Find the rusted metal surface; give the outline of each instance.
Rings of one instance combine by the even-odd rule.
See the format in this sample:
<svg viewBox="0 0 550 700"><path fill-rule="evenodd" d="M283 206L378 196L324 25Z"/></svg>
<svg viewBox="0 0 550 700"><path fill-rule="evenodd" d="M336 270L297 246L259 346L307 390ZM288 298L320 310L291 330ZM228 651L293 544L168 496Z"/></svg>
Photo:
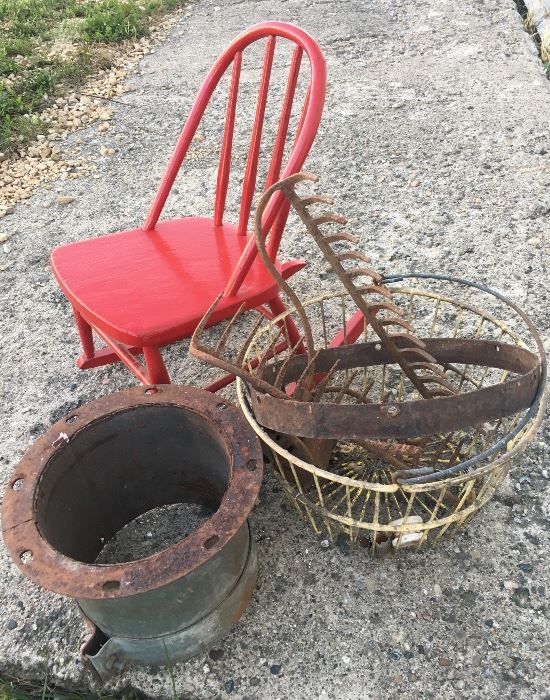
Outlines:
<svg viewBox="0 0 550 700"><path fill-rule="evenodd" d="M207 391L171 385L132 388L88 403L58 422L27 451L13 475L4 500L2 516L3 538L13 560L27 576L42 587L77 599L86 616L94 622L106 637L140 640L155 637L157 657L162 638L189 630L187 638L197 641L195 625L224 603L239 580L242 596L235 604L242 610L256 574L247 518L258 496L263 470L263 457L259 443L237 408ZM94 563L104 545L125 525L145 512L174 503L199 503L216 511L178 543L139 560L106 565ZM149 663L153 652L139 643L131 659ZM233 620L235 607L229 604L226 620ZM226 631L226 625L220 623L218 631Z"/></svg>
<svg viewBox="0 0 550 700"><path fill-rule="evenodd" d="M2 522L4 541L13 560L26 575L40 585L63 595L80 598L113 598L132 595L151 590L186 575L202 564L229 541L245 521L256 500L260 485L263 466L261 450L236 408L220 398L190 387L160 385L156 387L138 387L110 395L85 405L59 421L31 446L14 472L3 503ZM184 481L174 465L172 474L159 474L149 452L148 469L136 462L127 465L127 472L121 475L122 481L114 482L115 474L106 468L97 472L106 501L97 505L96 523L90 520L93 508L78 502L89 493L88 483L76 476L62 505L56 492L58 484L50 483L48 472L54 462L64 456L71 464L85 457L80 447L90 426L98 426L116 416L127 416L150 407L180 410L198 425L204 425L201 439L194 447L198 454L206 450L208 443L217 444L216 457L226 461L226 471L220 466L219 482L212 481L202 495L206 502L221 496L221 502L215 514L198 529L168 550L157 553L141 561L109 566L94 566L91 560L101 551L101 537L114 532L140 513L157 506L181 501L190 487L197 486L199 475L195 472L190 480ZM45 521L50 515L58 518L60 541L54 546L44 534ZM158 444L174 437L166 425L163 433L149 433L148 438ZM106 430L102 438L110 449L115 446L116 435ZM214 536L218 539L211 549L204 548L202 544ZM189 443L184 446L187 464L193 456ZM145 432L151 420L139 420L139 430ZM122 510L122 486L128 486L124 504L130 510ZM116 519L107 526L104 521L111 512ZM114 580L120 583L116 590L106 584ZM117 457L123 457L127 442ZM176 413L170 427L175 427ZM143 504L144 492L149 500ZM82 545L82 537L90 544Z"/></svg>
<svg viewBox="0 0 550 700"><path fill-rule="evenodd" d="M369 407L368 386L356 398L361 405L348 412L348 407L338 405L351 390L349 386L332 386L331 379L337 369L396 363L422 398L456 397L460 393L446 374L450 362L460 362L459 357L467 357L470 364L499 367L483 355L485 349L469 339L462 340L459 353L450 357L434 357L429 340L419 338L399 307L391 301L392 293L381 275L369 267L345 268L343 261L368 263L369 259L362 253L350 250L335 252L332 247L335 243L358 243L358 238L346 232L324 234L319 227L326 224L345 224L346 218L330 213L312 218L308 207L321 203L332 204L331 198L323 196L299 197L294 189L298 183L317 181L317 176L307 173L300 173L275 184L261 198L255 214L255 235L259 253L274 278L290 300L303 328L302 340L294 345L284 361L268 364L275 354L275 348L280 339L275 335L259 357L250 358L250 347L263 320L261 315L244 340L236 357L230 360L225 354L227 340L244 309L244 304L227 326L216 346L210 349L203 341L204 332L219 301L219 297L205 315L192 337L190 351L195 357L241 377L251 387L254 409L260 408L259 395L265 395L268 408L257 415L264 426L279 430L275 425L298 426L289 434L306 437L340 437L347 434L365 437L388 437L395 426L400 431L392 437L404 436L407 432L398 421L389 420L387 432L383 428L386 416L380 407ZM295 209L315 242L357 307L360 318L360 324L355 321L355 338L348 340L344 329L342 343L353 342L368 324L380 339L378 356L374 362L368 356L348 365L349 349L331 342L330 348L316 349L310 321L301 301L273 263L267 251L262 225L263 212L273 194L281 190ZM476 392L469 392L452 406L457 424L463 426L515 412L517 394L517 407L527 406L532 402L536 389L539 359L533 354L525 383L521 378L491 389L482 402ZM427 423L419 433L407 415L412 436L437 432L437 419L443 407L432 403L422 409L425 416L434 415L433 430ZM296 422L296 414L301 411L291 401L307 403L307 410L302 412L309 428L302 427L303 421ZM330 402L334 405L336 423L330 427L331 409L320 403L333 393ZM357 285L355 280L369 278L369 283ZM280 321L281 334L284 338L284 324ZM351 356L361 350L355 345ZM292 373L292 368L299 368L299 372ZM287 386L294 381L291 391ZM362 425L356 430L357 420Z"/></svg>
<svg viewBox="0 0 550 700"><path fill-rule="evenodd" d="M310 173L301 173L282 182L278 185L299 215L307 230L363 316L364 322L370 325L394 363L400 366L420 395L425 398L453 395L457 392L434 357L426 349L426 345L415 333L413 324L404 319L404 312L391 301L391 292L383 283L383 276L368 266L370 259L362 253L348 248L342 252L335 251L332 245L346 243L357 244L360 239L346 232L324 233L320 227L327 224L344 225L347 221L344 217L330 212L315 216L310 214L309 207L320 203L331 205L334 201L328 196L300 197L295 191L296 184L303 182L317 182L318 177ZM267 206L268 196L258 206L257 221L261 226L263 207ZM350 268L343 265L344 261L352 261L354 267ZM264 264L268 260L264 250ZM356 280L361 280L361 284L356 284ZM262 239L257 235L260 245Z"/></svg>
<svg viewBox="0 0 550 700"><path fill-rule="evenodd" d="M308 463L287 449L272 432L266 430L256 421L246 396L246 385L239 378L238 387L240 405L250 425L273 455L272 465L290 502L316 532L334 542L343 536L372 554L379 555L405 547L420 548L428 543L435 544L464 527L480 508L488 502L506 476L512 460L517 458L533 439L544 417L546 404L544 388L522 420L500 440L494 441L493 431L485 431L474 444L475 456L459 465L459 473L444 469L422 482L420 478L396 479L386 460L378 460L369 449L359 457L366 460L355 465L333 461L326 471L315 463ZM449 435L450 450L441 456L443 467L452 462L448 455L455 454L462 443L461 437ZM348 459L355 459L351 453Z"/></svg>
<svg viewBox="0 0 550 700"><path fill-rule="evenodd" d="M388 438L405 439L453 431L512 414L529 407L534 401L540 382L540 366L538 357L524 348L485 340L433 339L422 339L428 352L442 367L454 363L485 366L508 370L518 375L502 383L466 393L440 398L435 401L418 400L395 403L365 403L343 404L312 402L306 405L287 396L284 400L258 391L253 385L250 389L251 403L256 419L265 427L275 431L307 438L346 439ZM322 350L316 355L315 372L327 372L337 361L340 370L390 363L392 359L388 350L374 343L353 345ZM292 383L302 375L307 361L305 357L297 355L286 365L284 383ZM263 369L262 379L266 382L274 381L282 365L282 360Z"/></svg>
<svg viewBox="0 0 550 700"><path fill-rule="evenodd" d="M295 188L300 183L318 181L315 175L302 172L272 186L262 197L255 213L255 236L260 257L291 303L291 311L280 315L272 325L275 331L262 342L258 342L264 320L260 316L243 341L235 357L230 359L227 343L244 309L243 305L213 348L204 341L204 333L218 302L209 309L191 340L190 353L241 378L249 386L252 411L261 425L283 436L285 443L306 460L326 469L337 439L361 440L364 447L385 458L402 479L417 478L436 479L431 468L411 465L410 451L415 448L421 455L422 447L401 442L441 433L441 445L435 452L445 452L447 445L445 434L514 415L532 405L538 395L545 370L544 352L534 326L517 306L492 290L460 280L454 282L485 291L501 300L523 320L537 346L537 353L500 340L488 341L475 337L456 338L457 327L450 338L419 337L415 330L415 317L398 305L392 284L397 278L385 278L368 266L369 260L364 254L350 249L336 250L332 246L359 242L348 232L327 233L320 228L328 224L344 224L346 219L330 212L311 216L310 207L333 202L326 196L298 196ZM326 338L319 348L306 307L271 260L262 225L263 212L272 195L282 190L341 283L347 297L357 310L330 342ZM403 372L397 398L390 393L377 402L373 397L373 382L366 381L367 368L396 366ZM285 336L285 324L291 312L298 319L302 334L283 360L275 360L275 349ZM437 297L434 319L440 303L448 303L482 322L490 321L490 314L466 303ZM460 447L456 450L446 471L460 469ZM480 383L466 375L469 367L483 369ZM380 342L358 342L368 329L376 335ZM490 369L503 370L494 384L485 380ZM363 371L366 379L359 388L354 379ZM496 330L508 337L506 327L498 320ZM404 391L404 382L410 382L410 388Z"/></svg>

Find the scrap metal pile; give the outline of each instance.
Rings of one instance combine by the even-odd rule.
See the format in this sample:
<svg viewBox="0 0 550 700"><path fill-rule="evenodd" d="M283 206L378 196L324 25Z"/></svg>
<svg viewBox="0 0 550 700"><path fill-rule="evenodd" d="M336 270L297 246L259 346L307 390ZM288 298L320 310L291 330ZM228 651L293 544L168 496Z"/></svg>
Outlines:
<svg viewBox="0 0 550 700"><path fill-rule="evenodd" d="M488 500L507 473L511 457L523 449L542 419L546 366L541 340L531 322L516 305L484 286L438 275L383 276L369 266L369 258L349 246L359 243L355 236L327 225L345 225L346 219L331 212L312 215L312 208L333 203L330 198L317 195L302 197L295 191L298 184L318 180L313 174L300 173L272 186L260 200L255 217L256 242L263 261L290 301L289 311L268 321L260 315L234 357L228 349L232 332L239 327L244 308L229 322L215 347L208 347L205 332L218 301L206 314L191 340L190 353L239 377L241 407L269 453L290 500L318 532L326 531L331 539L343 534L376 552L404 545L419 544L461 525ZM267 253L261 217L271 197L281 189L340 282L340 290L303 302L283 278ZM286 325L290 318L301 327L301 340L291 346ZM394 286L407 278L420 278L421 286L403 288ZM281 355L280 344L286 340L287 351ZM438 291L442 284L452 293Z"/></svg>
<svg viewBox="0 0 550 700"><path fill-rule="evenodd" d="M256 249L290 304L278 317L264 307L233 354L233 338L241 338L248 315L242 306L211 348L207 336L217 300L198 325L190 345L191 354L236 376L241 410L208 391L172 385L137 387L88 403L59 421L28 450L13 475L3 505L4 540L12 558L27 576L44 587L76 599L90 633L81 648L82 660L104 681L130 663L159 664L185 659L208 647L239 619L254 591L257 556L247 519L260 489L263 461L258 436L292 504L314 529L334 540L343 536L376 554L439 539L465 523L491 496L508 471L510 460L524 449L540 424L544 410L546 366L542 344L530 320L516 305L484 286L439 275L382 275L372 269L367 256L349 246L359 242L351 233L325 226L343 225L346 219L332 213L311 214L313 207L332 204L328 197L298 195L296 186L318 178L302 172L271 186L261 198L255 216ZM261 220L273 194L286 196L339 281L339 288L303 302L290 287L268 254ZM151 553L104 564L102 556L122 531L144 515L178 504L195 504L209 513L202 523Z"/></svg>
<svg viewBox="0 0 550 700"><path fill-rule="evenodd" d="M373 269L356 236L342 229L347 220L331 211L332 198L296 191L318 177L299 172L313 143L322 113L326 84L325 60L316 42L298 27L280 22L265 22L238 36L214 63L194 103L143 226L59 246L52 253L52 269L73 310L83 352L76 364L84 370L122 361L143 385L85 404L58 421L24 454L7 487L1 516L5 545L14 563L35 583L75 600L89 631L80 651L84 664L104 681L130 664L169 664L206 650L240 618L254 592L258 560L247 518L257 502L266 454L290 502L315 530L333 541L343 537L375 554L437 541L466 523L490 498L506 475L511 459L523 451L541 423L545 401L546 363L542 343L529 318L512 302L485 286L451 277L418 273L383 275ZM216 86L226 72L231 72L212 219L193 216L159 221L160 214ZM286 281L306 263L277 260L278 249L292 208L337 280L338 288L304 299ZM260 187L258 158L269 132L262 132L276 46L292 43L280 115L271 127L274 141L262 196L255 211L254 238L247 233L254 192ZM230 374L202 389L172 385L159 348L190 336L190 354ZM258 63L243 58L243 50L260 39L266 41L254 116L247 157L233 153L235 119L242 110L241 94L252 93L249 76L240 90L241 66ZM232 225L225 211L230 182L240 188L238 225ZM240 409L215 393L236 378ZM232 175L232 161L246 164L242 181ZM225 290L204 315L212 290ZM300 66L309 64L310 74L300 78ZM303 104L293 104L303 85ZM96 349L96 335L107 345Z"/></svg>

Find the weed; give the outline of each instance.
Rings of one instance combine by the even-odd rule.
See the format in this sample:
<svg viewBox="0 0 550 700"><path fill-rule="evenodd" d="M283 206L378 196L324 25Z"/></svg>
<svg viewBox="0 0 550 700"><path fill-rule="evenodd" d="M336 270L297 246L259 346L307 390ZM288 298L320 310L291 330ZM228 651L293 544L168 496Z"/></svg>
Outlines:
<svg viewBox="0 0 550 700"><path fill-rule="evenodd" d="M31 41L22 37L14 37L6 41L4 45L5 55L8 56L27 56L33 53L33 45Z"/></svg>
<svg viewBox="0 0 550 700"><path fill-rule="evenodd" d="M7 56L5 52L2 55L0 52L0 76L7 76L19 72L19 66L17 62L12 58Z"/></svg>
<svg viewBox="0 0 550 700"><path fill-rule="evenodd" d="M48 689L48 655L46 655L45 662L44 681L42 691L41 700L46 700L46 696Z"/></svg>
<svg viewBox="0 0 550 700"><path fill-rule="evenodd" d="M523 25L526 32L533 36L536 32L536 15L535 11L533 7L530 7L523 18Z"/></svg>
<svg viewBox="0 0 550 700"><path fill-rule="evenodd" d="M96 68L106 68L106 45L143 36L149 32L150 18L184 4L186 0L0 0L0 151L14 150L29 141L45 127L35 114L65 90L77 88ZM71 45L70 57L62 58L49 50L56 40Z"/></svg>
<svg viewBox="0 0 550 700"><path fill-rule="evenodd" d="M42 681L32 682L27 682L14 678L6 676L0 676L0 700L138 700L137 696L132 692L117 696L96 695L84 690L76 690L70 691L61 689L50 684L46 673Z"/></svg>
<svg viewBox="0 0 550 700"><path fill-rule="evenodd" d="M127 39L133 39L145 35L148 31L145 9L132 0L100 0L93 3L89 3L81 30L81 37L88 42L115 42Z"/></svg>
<svg viewBox="0 0 550 700"><path fill-rule="evenodd" d="M167 669L171 682L172 688L173 700L178 700L176 688L175 678L174 674L171 660L168 651L165 640L163 639L163 643L166 660L166 665Z"/></svg>

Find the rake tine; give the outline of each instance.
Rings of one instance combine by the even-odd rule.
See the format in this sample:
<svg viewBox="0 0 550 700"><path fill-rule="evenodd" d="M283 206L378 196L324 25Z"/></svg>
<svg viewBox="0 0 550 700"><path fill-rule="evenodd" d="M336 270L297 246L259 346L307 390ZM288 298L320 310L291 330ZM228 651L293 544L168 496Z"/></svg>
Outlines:
<svg viewBox="0 0 550 700"><path fill-rule="evenodd" d="M246 354L254 337L257 332L263 321L263 316L259 315L259 316L249 332L239 352L235 361L239 366L242 365Z"/></svg>
<svg viewBox="0 0 550 700"><path fill-rule="evenodd" d="M306 387L305 384L306 380L310 379L312 371L319 355L319 349L313 355L307 364L303 371L299 377L296 382L296 387L292 397L296 398L297 394L298 396L302 390L307 389L308 392L310 387Z"/></svg>
<svg viewBox="0 0 550 700"><path fill-rule="evenodd" d="M384 310L395 314L398 316L402 316L404 311L391 302L380 302L378 303L374 303L369 305L372 312L376 314L380 311Z"/></svg>
<svg viewBox="0 0 550 700"><path fill-rule="evenodd" d="M361 294L379 294L387 298L391 298L391 292L387 288L383 286L373 285L366 285L355 289Z"/></svg>
<svg viewBox="0 0 550 700"><path fill-rule="evenodd" d="M334 393L338 394L340 391L344 395L350 396L354 398L363 403L370 403L370 401L366 400L366 393L347 387L333 385L325 388L324 393ZM339 403L341 400L339 401L337 396L335 403ZM352 378L354 379L356 375Z"/></svg>
<svg viewBox="0 0 550 700"><path fill-rule="evenodd" d="M331 243L342 241L346 241L355 244L359 244L359 238L352 234L345 232L337 232L339 233L327 234L321 234L326 242Z"/></svg>
<svg viewBox="0 0 550 700"><path fill-rule="evenodd" d="M325 214L312 219L312 223L317 227L327 223L334 224L342 224L342 225L347 223L347 219L341 215L335 214Z"/></svg>
<svg viewBox="0 0 550 700"><path fill-rule="evenodd" d="M390 326L395 326L393 325L399 326L411 332L414 332L414 327L408 322L402 319L396 318L391 318L389 319L382 319L378 321L381 325L385 327Z"/></svg>
<svg viewBox="0 0 550 700"><path fill-rule="evenodd" d="M425 384L434 383L439 385L448 389L454 394L454 387L449 381L434 374L435 375L417 375L419 381Z"/></svg>
<svg viewBox="0 0 550 700"><path fill-rule="evenodd" d="M371 262L371 258L364 254L360 252L350 251L346 251L341 253L336 253L336 257L341 261L348 260L361 260L362 262L369 263Z"/></svg>
<svg viewBox="0 0 550 700"><path fill-rule="evenodd" d="M428 363L436 362L435 358L434 358L426 351L420 348L414 347L404 347L402 348L398 348L398 352L402 354L407 354L411 353L415 356L425 358ZM406 336L407 338L410 336Z"/></svg>
<svg viewBox="0 0 550 700"><path fill-rule="evenodd" d="M411 362L410 367L417 369L427 369L437 374L443 378L446 378L446 376L443 371L443 370L438 367L436 368L431 364L427 362Z"/></svg>
<svg viewBox="0 0 550 700"><path fill-rule="evenodd" d="M290 189L293 193L295 185L301 182L319 182L319 176L309 171L302 171L290 176L284 180L284 187Z"/></svg>
<svg viewBox="0 0 550 700"><path fill-rule="evenodd" d="M400 341L413 343L411 344L415 347L411 349L411 346L406 346L402 348L398 346L398 350L413 349L417 349L417 348L422 350L426 347L424 342L420 340L420 339L413 335L399 333L387 336L393 341L398 340Z"/></svg>
<svg viewBox="0 0 550 700"><path fill-rule="evenodd" d="M428 392L430 398L446 397L455 395L455 392L450 390L444 389L439 389L437 390Z"/></svg>
<svg viewBox="0 0 550 700"><path fill-rule="evenodd" d="M342 386L341 391L337 396L335 402L337 404L341 404L343 397L346 392L350 392L349 388L351 384L359 373L359 370L355 370L350 372L347 378L344 382ZM358 393L357 391L353 393Z"/></svg>
<svg viewBox="0 0 550 700"><path fill-rule="evenodd" d="M291 360L296 354L299 348L303 342L303 336L301 336L297 343L291 347L288 356L284 360L281 365L279 370L275 378L274 385L276 388L281 389L286 370Z"/></svg>
<svg viewBox="0 0 550 700"><path fill-rule="evenodd" d="M224 349L228 338L234 325L236 321L241 315L246 305L244 302L243 302L234 315L227 324L223 331L221 336L215 348L214 352L217 354Z"/></svg>
<svg viewBox="0 0 550 700"><path fill-rule="evenodd" d="M349 281L357 277L363 276L367 276L371 278L375 284L379 284L384 277L372 269L367 267L357 268L349 271L345 270L345 274Z"/></svg>
<svg viewBox="0 0 550 700"><path fill-rule="evenodd" d="M255 374L260 376L267 360L274 356L274 352L275 346L280 335L280 329L279 332L275 334L266 349L258 359L258 364L256 368Z"/></svg>
<svg viewBox="0 0 550 700"><path fill-rule="evenodd" d="M340 364L340 359L337 359L327 373L323 378L317 385L315 389L313 397L312 402L316 403L320 402L328 383L336 371Z"/></svg>
<svg viewBox="0 0 550 700"><path fill-rule="evenodd" d="M194 350L198 350L201 348L207 349L199 340L216 308L223 295L223 292L216 297L214 301L208 309L197 326L191 338L189 350L192 355L195 355Z"/></svg>
<svg viewBox="0 0 550 700"><path fill-rule="evenodd" d="M367 397L370 391L374 385L374 381L372 380L369 382L367 382L362 392L361 393L362 398L361 399L362 403L367 403L371 402L367 399Z"/></svg>

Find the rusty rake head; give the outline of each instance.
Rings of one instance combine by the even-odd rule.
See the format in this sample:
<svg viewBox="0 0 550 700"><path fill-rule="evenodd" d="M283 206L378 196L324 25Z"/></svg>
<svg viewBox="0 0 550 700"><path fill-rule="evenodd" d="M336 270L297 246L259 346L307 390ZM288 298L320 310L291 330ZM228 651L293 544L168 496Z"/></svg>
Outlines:
<svg viewBox="0 0 550 700"><path fill-rule="evenodd" d="M254 338L263 321L260 316L242 343L241 349L233 360L226 353L228 340L245 308L244 303L229 322L215 347L208 347L204 341L204 332L216 311L222 295L217 297L197 328L191 340L190 351L195 357L243 378L257 390L279 398L288 396L282 390L282 383L288 363L300 349L308 355L308 364L295 384L292 398L317 402L328 393L334 396L333 403L338 403L349 389L345 386L336 391L329 383L338 366L338 359L321 381L315 381L316 350L310 322L301 301L277 269L266 248L266 235L262 228L263 213L275 191L282 191L290 202L324 256L363 315L366 323L370 324L393 359L401 367L421 396L428 398L452 395L455 390L436 360L426 351L424 342L415 335L413 326L403 318L403 312L391 300L391 291L382 284L382 275L368 266L370 258L361 252L354 250L335 251L332 246L337 243L357 244L359 239L346 231L326 233L319 227L329 224L345 225L345 217L330 212L315 216L310 215L309 207L320 204L332 205L332 198L322 195L299 196L296 192L296 184L318 181L317 175L303 172L292 176L275 184L266 191L258 203L255 214L255 235L258 251L266 267L290 300L301 322L304 337L291 348L287 361L281 368L273 383L267 383L261 378L266 362L274 356L278 338L277 333L261 356L245 361ZM344 262L362 263L352 268L345 268ZM366 393L360 400L366 401Z"/></svg>
<svg viewBox="0 0 550 700"><path fill-rule="evenodd" d="M334 244L357 244L360 239L347 232L326 233L320 228L325 225L342 225L346 223L345 217L329 212L313 216L308 209L314 204L333 204L331 197L320 195L301 197L296 192L296 184L303 182L316 182L319 177L310 173L301 173L272 186L272 190L282 189L323 255L361 312L393 359L401 368L422 397L427 398L453 395L456 391L435 358L427 352L425 344L415 333L413 325L404 319L402 310L391 301L391 292L383 283L383 276L369 266L370 258L361 252L348 249L339 252L333 248ZM256 219L256 240L261 240L257 226L268 200L268 190L259 204ZM350 268L343 265L350 262L354 264Z"/></svg>
<svg viewBox="0 0 550 700"><path fill-rule="evenodd" d="M267 315L267 322L259 315L233 358L228 351L228 341L244 312L244 304L228 323L218 342L210 347L204 341L205 327L215 320L218 297L195 331L190 348L192 354L243 379L250 388L252 409L263 426L301 442L294 444L304 453L327 455L328 445L339 439L352 439L385 458L400 479L429 477L434 471L421 456L428 441L436 463L443 452L450 469L459 464L463 456L460 441L448 449L449 437L454 431L474 426L482 434L484 421L502 418L531 404L540 379L540 363L533 353L497 343L484 344L469 338L442 344L440 339L421 337L415 332L415 315L406 315L392 287L382 275L371 268L368 256L349 247L358 243L357 237L340 229L326 231L325 227L346 224L345 217L329 212L311 215L310 208L317 205L332 205L332 198L323 195L300 196L296 191L297 184L318 181L312 173L299 173L272 186L262 196L255 213L255 235L258 251L265 265L292 303L291 311L274 319ZM343 329L344 345L333 344L316 347L310 317L311 303L303 303L278 271L266 248L266 235L262 228L263 213L272 195L279 190L283 192L344 288L340 296L349 298L358 310L363 333L368 329L379 339L378 343L345 344L346 320ZM381 395L376 403L371 397L372 382L365 381L357 385L355 379L361 370L376 366L397 366L415 389L415 396L402 394L396 403L391 394ZM520 377L480 391L464 389L464 379L454 366L460 360L503 369ZM301 322L301 337L298 343L290 344L286 321L291 312ZM436 446L427 437L439 435ZM282 350L285 354L282 360L275 358ZM485 313L472 309L481 319ZM414 397L429 400L415 403Z"/></svg>

